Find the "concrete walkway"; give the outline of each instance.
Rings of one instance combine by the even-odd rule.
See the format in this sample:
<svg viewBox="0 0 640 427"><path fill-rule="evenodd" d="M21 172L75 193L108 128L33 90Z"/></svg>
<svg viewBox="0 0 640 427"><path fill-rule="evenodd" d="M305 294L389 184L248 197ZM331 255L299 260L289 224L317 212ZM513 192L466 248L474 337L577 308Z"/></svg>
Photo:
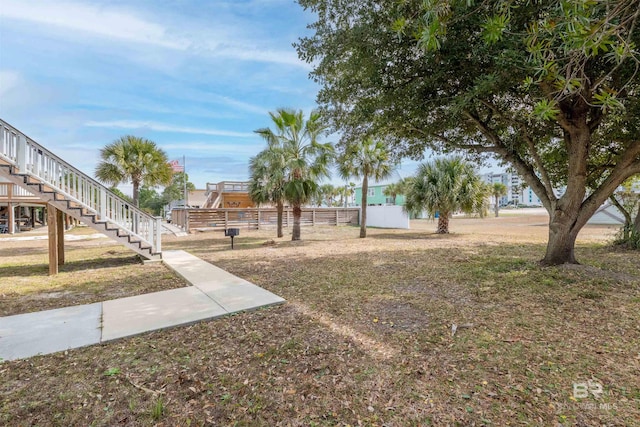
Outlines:
<svg viewBox="0 0 640 427"><path fill-rule="evenodd" d="M192 286L91 304L4 317L0 317L0 360L11 360L25 358L40 354L47 354L74 348L105 342L146 332L215 318L238 312L281 303L286 300L183 251L163 251L163 262L194 286Z"/></svg>
<svg viewBox="0 0 640 427"><path fill-rule="evenodd" d="M178 227L170 223L164 222L163 220L162 225L162 233L165 234L172 234L179 237L183 237L189 235L185 231Z"/></svg>

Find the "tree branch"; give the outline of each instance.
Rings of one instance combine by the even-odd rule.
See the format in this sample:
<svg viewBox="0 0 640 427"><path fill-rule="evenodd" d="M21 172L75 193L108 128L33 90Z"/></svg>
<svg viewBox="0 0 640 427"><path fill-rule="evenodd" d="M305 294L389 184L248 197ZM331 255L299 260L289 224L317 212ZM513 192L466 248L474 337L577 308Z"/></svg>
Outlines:
<svg viewBox="0 0 640 427"><path fill-rule="evenodd" d="M526 130L526 126L519 121L505 115L493 104L485 100L480 100L480 102L504 120L513 124L519 128L523 138L527 144L530 153L537 169L541 173L542 182L547 192L553 193L553 186L547 171L541 159L533 141Z"/></svg>
<svg viewBox="0 0 640 427"><path fill-rule="evenodd" d="M627 211L617 199L613 193L609 198L614 206L622 213L625 218L625 226L631 224L632 220L630 213Z"/></svg>
<svg viewBox="0 0 640 427"><path fill-rule="evenodd" d="M601 206L614 191L619 186L628 178L632 176L640 173L640 140L633 143L620 157L616 166L607 177L593 193L582 202L580 213L576 221L575 226L582 227L588 220L599 206Z"/></svg>
<svg viewBox="0 0 640 427"><path fill-rule="evenodd" d="M513 165L518 173L539 197L545 208L550 214L554 210L557 199L552 189L547 190L536 174L532 166L523 159L517 153L505 146L499 136L476 116L472 114L468 111L464 111L464 115L473 122L483 135L489 139L494 145L494 152L502 157Z"/></svg>

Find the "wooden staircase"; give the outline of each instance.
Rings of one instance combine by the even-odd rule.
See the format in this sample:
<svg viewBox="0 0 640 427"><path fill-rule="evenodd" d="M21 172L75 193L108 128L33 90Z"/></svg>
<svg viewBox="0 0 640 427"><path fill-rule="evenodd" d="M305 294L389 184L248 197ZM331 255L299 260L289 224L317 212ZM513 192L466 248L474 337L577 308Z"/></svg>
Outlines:
<svg viewBox="0 0 640 427"><path fill-rule="evenodd" d="M116 195L104 186L48 151L27 136L0 119L0 175L60 210L133 250L145 258L152 260L161 260L161 218L150 216Z"/></svg>

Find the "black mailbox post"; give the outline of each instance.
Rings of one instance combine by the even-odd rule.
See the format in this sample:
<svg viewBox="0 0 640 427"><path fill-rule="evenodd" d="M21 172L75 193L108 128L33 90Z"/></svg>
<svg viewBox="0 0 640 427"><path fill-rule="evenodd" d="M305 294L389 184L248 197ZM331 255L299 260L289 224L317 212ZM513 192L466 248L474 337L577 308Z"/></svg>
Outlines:
<svg viewBox="0 0 640 427"><path fill-rule="evenodd" d="M226 229L225 230L225 236L230 237L231 237L231 247L233 250L234 246L234 237L239 235L240 233L240 229L238 228L228 228Z"/></svg>

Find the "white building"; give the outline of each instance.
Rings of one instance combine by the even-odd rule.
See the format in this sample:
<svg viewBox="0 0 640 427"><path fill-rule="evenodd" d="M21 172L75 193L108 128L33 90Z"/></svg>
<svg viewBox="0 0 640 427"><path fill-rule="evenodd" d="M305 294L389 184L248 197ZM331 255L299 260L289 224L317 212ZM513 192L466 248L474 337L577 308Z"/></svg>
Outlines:
<svg viewBox="0 0 640 427"><path fill-rule="evenodd" d="M516 205L542 206L542 202L530 186L527 185L525 181L516 174L508 172L502 173L489 173L482 175L483 181L492 184L497 182L502 183L507 187L507 195L502 197L499 202L502 206L511 204ZM561 197L565 191L565 187L553 189L556 197Z"/></svg>

